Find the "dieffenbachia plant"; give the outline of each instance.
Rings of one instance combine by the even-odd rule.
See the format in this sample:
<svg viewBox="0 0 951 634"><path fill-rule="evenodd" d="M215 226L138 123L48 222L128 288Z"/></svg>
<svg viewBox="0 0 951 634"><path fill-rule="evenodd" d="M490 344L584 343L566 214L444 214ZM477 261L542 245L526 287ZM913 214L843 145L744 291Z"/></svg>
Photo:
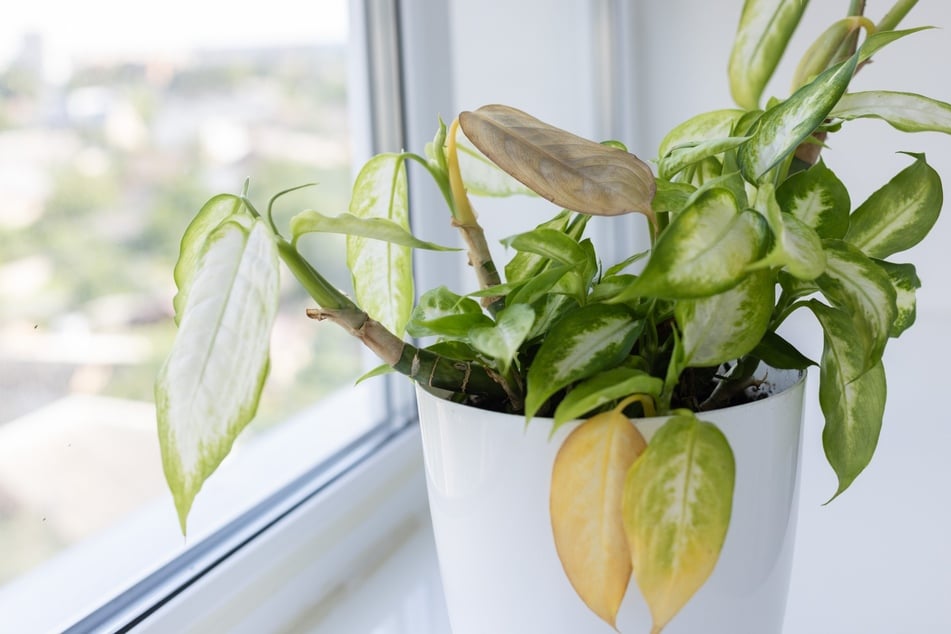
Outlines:
<svg viewBox="0 0 951 634"><path fill-rule="evenodd" d="M916 94L885 91L848 92L851 79L879 49L920 29L895 30L914 2L901 0L876 23L862 15L864 2L852 1L848 14L819 35L796 69L791 96L763 101L762 94L805 8L805 0L746 0L728 70L737 108L702 113L673 128L659 147L655 171L616 142L599 144L558 129L513 108L495 105L464 113L447 129L442 123L425 157L410 153L380 154L369 161L357 177L349 210L338 215L302 210L282 233L268 209L261 214L244 193L215 196L203 206L185 233L175 274L177 338L156 384L158 422L164 467L183 529L194 497L254 415L268 369L268 343L278 301L279 264L282 260L318 305L309 316L338 324L359 339L391 369L479 408L554 417L554 427L585 417L561 447L552 476L551 513L556 545L566 572L584 603L612 626L632 575L650 606L658 632L705 581L716 563L730 520L735 466L728 442L701 414L741 398L758 364L797 370L818 364L825 453L843 492L871 460L885 411L885 375L881 359L887 343L914 324L918 279L914 265L892 258L921 241L936 221L942 202L941 180L922 154L907 153L908 165L854 209L847 188L819 157L825 137L855 118L875 117L903 131L951 132L951 105ZM444 287L428 289L414 302L411 249L443 249L409 232L406 169L411 162L428 172L443 193L454 226L458 227L480 288L461 294ZM532 192L565 209L536 228L502 240L516 255L499 271L467 195L505 195ZM653 246L620 262L602 263L584 231L590 215L612 215L643 213ZM300 254L298 240L316 231L345 234L355 297L342 293ZM820 362L810 361L777 333L784 320L799 309L812 312L825 334ZM628 417L670 416L648 445Z"/></svg>

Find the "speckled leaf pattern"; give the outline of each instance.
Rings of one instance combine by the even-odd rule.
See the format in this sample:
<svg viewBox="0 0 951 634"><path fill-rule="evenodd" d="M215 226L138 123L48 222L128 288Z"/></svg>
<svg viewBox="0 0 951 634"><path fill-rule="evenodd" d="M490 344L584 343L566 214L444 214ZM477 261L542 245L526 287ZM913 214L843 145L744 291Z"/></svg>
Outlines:
<svg viewBox="0 0 951 634"><path fill-rule="evenodd" d="M578 595L593 612L613 627L631 575L631 562L621 514L622 496L626 475L631 465L645 449L646 442L634 425L619 411L613 410L596 416L578 426L566 439L559 450L552 471L550 505L552 530L557 553L567 576Z"/></svg>
<svg viewBox="0 0 951 634"><path fill-rule="evenodd" d="M750 274L733 288L707 298L678 301L675 307L675 316L682 333L685 363L689 366L699 367L712 366L743 356L755 347L766 331L773 309L775 297L775 275L767 270L759 270Z"/></svg>
<svg viewBox="0 0 951 634"><path fill-rule="evenodd" d="M747 110L757 109L762 91L773 73L796 27L807 4L807 0L745 0L728 67L731 92L735 102Z"/></svg>
<svg viewBox="0 0 951 634"><path fill-rule="evenodd" d="M714 157L741 144L750 137L726 137L677 146L660 159L659 166L659 177L669 179L684 169L707 158Z"/></svg>
<svg viewBox="0 0 951 634"><path fill-rule="evenodd" d="M350 234L346 239L347 261L352 277L356 302L368 314L397 336L402 335L413 308L412 255L409 247ZM349 212L358 218L383 218L409 232L405 163L400 154L380 154L368 161L360 172L354 185Z"/></svg>
<svg viewBox="0 0 951 634"><path fill-rule="evenodd" d="M747 179L754 182L792 153L824 120L846 90L856 66L858 58L857 53L844 62L825 71L810 83L802 87L786 100L767 110L758 121L751 139L739 147L737 156L740 168Z"/></svg>
<svg viewBox="0 0 951 634"><path fill-rule="evenodd" d="M624 526L631 555L633 575L650 609L654 624L653 632L660 632L707 580L716 565L730 523L735 475L735 464L733 454L725 437L713 424L698 420L691 412L671 417L652 438L646 451L631 467L625 482L622 510Z"/></svg>
<svg viewBox="0 0 951 634"><path fill-rule="evenodd" d="M933 131L951 134L951 104L913 93L890 91L863 91L844 95L830 113L831 118L849 120L868 117L884 120L897 129L908 132Z"/></svg>
<svg viewBox="0 0 951 634"><path fill-rule="evenodd" d="M917 275L915 265L908 263L895 263L879 260L875 263L882 267L888 276L896 292L896 305L898 313L889 332L890 337L897 337L913 325L916 319L916 292L921 286L921 282Z"/></svg>
<svg viewBox="0 0 951 634"><path fill-rule="evenodd" d="M782 211L791 214L804 224L814 230L822 238L837 239L843 237L848 228L851 205L849 193L845 186L821 160L809 169L794 174L785 180L776 190L776 199Z"/></svg>
<svg viewBox="0 0 951 634"><path fill-rule="evenodd" d="M766 217L773 234L773 243L770 254L755 266L771 266L780 267L798 279L813 280L824 272L826 265L826 258L821 240L817 232L792 214L783 212L776 200L772 184L764 182L759 189L757 200L757 208Z"/></svg>
<svg viewBox="0 0 951 634"><path fill-rule="evenodd" d="M163 465L184 534L189 509L202 485L229 452L236 437L254 416L267 371L270 334L276 314L279 295L279 259L273 236L262 220L255 221L249 229L234 220L226 220L208 236L197 263L197 267L173 347L157 379L155 391L159 436Z"/></svg>
<svg viewBox="0 0 951 634"><path fill-rule="evenodd" d="M545 123L517 109L500 105L487 105L473 112L460 113L459 122L467 136L479 150L505 171L537 193L557 205L575 211L595 215L617 215L639 211L653 219L651 202L655 189L653 177L649 167L635 156L622 150L585 139Z"/></svg>
<svg viewBox="0 0 951 634"><path fill-rule="evenodd" d="M845 311L812 301L810 307L822 325L824 333L824 347L820 365L819 394L820 405L825 418L823 433L823 445L827 459L838 477L838 487L833 498L845 491L870 461L874 453L880 433L886 400L886 384L884 368L880 359L870 367L866 366L861 345L856 340L852 319Z"/></svg>
<svg viewBox="0 0 951 634"><path fill-rule="evenodd" d="M885 185L874 193L853 212L848 230L844 239L872 258L885 258L893 254L910 248L920 242L937 221L943 200L943 192L940 178L936 171L927 164L924 155L913 155L915 159L911 165L901 171Z"/></svg>
<svg viewBox="0 0 951 634"><path fill-rule="evenodd" d="M674 148L687 144L695 144L705 141L733 136L733 129L736 122L744 115L745 111L738 109L723 109L707 112L697 115L683 122L670 130L661 142L658 151L658 159L665 158Z"/></svg>
<svg viewBox="0 0 951 634"><path fill-rule="evenodd" d="M424 293L411 313L411 318L407 325L407 332L414 337L435 336L456 339L465 339L473 327L492 326L492 320L484 314L481 306L474 300L454 293L444 286L439 286Z"/></svg>
<svg viewBox="0 0 951 634"><path fill-rule="evenodd" d="M684 210L675 216L670 225L657 241L652 256L634 283L614 301L625 301L638 296L661 297L671 299L687 299L707 296L730 289L743 278L747 267L762 256L768 233L766 222L760 214L750 210L739 212L733 193L725 189L715 188L703 192Z"/></svg>
<svg viewBox="0 0 951 634"><path fill-rule="evenodd" d="M629 354L634 340L643 328L643 322L635 319L626 307L618 305L592 304L573 311L554 324L541 346L527 374L526 416L529 420L553 394L572 383L585 379L607 368L617 364Z"/></svg>

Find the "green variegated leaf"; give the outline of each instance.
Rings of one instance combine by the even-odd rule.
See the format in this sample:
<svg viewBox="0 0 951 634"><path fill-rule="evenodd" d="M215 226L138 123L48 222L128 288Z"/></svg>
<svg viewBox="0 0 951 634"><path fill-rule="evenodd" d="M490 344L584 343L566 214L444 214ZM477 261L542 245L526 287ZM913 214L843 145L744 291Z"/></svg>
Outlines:
<svg viewBox="0 0 951 634"><path fill-rule="evenodd" d="M822 325L824 333L824 346L820 370L819 387L820 405L824 415L823 444L827 458L838 478L838 487L833 498L845 491L871 459L877 444L884 413L886 394L885 372L881 360L867 368L863 358L861 341L856 340L852 319L846 312L812 301L810 307Z"/></svg>
<svg viewBox="0 0 951 634"><path fill-rule="evenodd" d="M943 201L942 183L937 172L927 164L923 155L912 155L916 160L896 175L884 186L875 192L853 212L848 230L844 239L870 257L883 258L912 247L924 238L937 220Z"/></svg>
<svg viewBox="0 0 951 634"><path fill-rule="evenodd" d="M531 307L525 304L515 304L502 309L496 316L496 322L490 326L482 326L471 329L468 336L470 343L475 349L498 362L503 373L507 372L520 347L530 333L535 320L535 312Z"/></svg>
<svg viewBox="0 0 951 634"><path fill-rule="evenodd" d="M859 50L859 63L864 62L870 58L877 52L886 46L909 35L925 30L935 28L930 26L926 26L902 30L889 30L879 31L866 38Z"/></svg>
<svg viewBox="0 0 951 634"><path fill-rule="evenodd" d="M633 394L643 394L658 397L663 387L663 381L642 370L628 367L616 367L605 371L579 383L568 393L555 410L553 432L564 423L577 419L603 406Z"/></svg>
<svg viewBox="0 0 951 634"><path fill-rule="evenodd" d="M739 212L734 197L728 190L717 188L701 192L687 208L677 215L655 244L654 250L641 275L616 301L624 301L640 296L686 299L703 297L724 291L738 283L743 277L748 266L762 256L769 230L761 215L753 211Z"/></svg>
<svg viewBox="0 0 951 634"><path fill-rule="evenodd" d="M616 365L629 354L634 341L643 328L643 321L634 319L627 307L619 305L589 304L570 313L554 324L541 346L527 373L526 418L531 419L551 396L572 383L588 378L603 370Z"/></svg>
<svg viewBox="0 0 951 634"><path fill-rule="evenodd" d="M661 178L669 179L689 166L734 148L746 141L749 137L739 136L741 137L731 137L719 138L676 146L660 159L658 170Z"/></svg>
<svg viewBox="0 0 951 634"><path fill-rule="evenodd" d="M466 338L471 328L483 326L492 326L493 322L483 311L479 303L467 297L457 295L443 285L425 292L413 310L406 331L413 337L437 336L451 338Z"/></svg>
<svg viewBox="0 0 951 634"><path fill-rule="evenodd" d="M622 510L624 527L632 560L633 575L649 607L653 620L653 632L660 632L705 582L715 567L726 536L731 516L735 475L735 463L732 451L725 437L713 424L700 421L690 412L672 417L656 432L647 449L629 470L624 487Z"/></svg>
<svg viewBox="0 0 951 634"><path fill-rule="evenodd" d="M653 175L647 165L632 154L582 138L547 124L517 109L500 105L489 105L472 112L464 112L459 115L460 125L474 145L505 171L537 193L561 207L588 214L610 216L634 212L643 213L653 220L651 201L655 189Z"/></svg>
<svg viewBox="0 0 951 634"><path fill-rule="evenodd" d="M731 91L734 101L744 109L753 110L757 108L761 94L779 62L807 4L807 0L745 0L728 67Z"/></svg>
<svg viewBox="0 0 951 634"><path fill-rule="evenodd" d="M738 162L745 177L753 183L793 152L824 120L845 91L855 70L858 58L857 53L848 60L821 73L815 80L799 89L789 98L766 111L759 120L751 138L738 148Z"/></svg>
<svg viewBox="0 0 951 634"><path fill-rule="evenodd" d="M861 369L868 369L880 359L898 313L896 301L896 291L888 276L883 269L856 249L843 241L824 241L827 258L827 269L816 281L823 295L836 307L844 310L851 318L853 325L852 341L856 343L857 354L864 354L865 362Z"/></svg>
<svg viewBox="0 0 951 634"><path fill-rule="evenodd" d="M753 349L766 331L772 314L775 296L775 275L767 270L760 270L750 274L737 285L726 291L706 298L677 301L674 314L681 331L686 366L701 367L713 366L741 357Z"/></svg>
<svg viewBox="0 0 951 634"><path fill-rule="evenodd" d="M357 305L397 336L402 335L413 306L412 257L410 248L351 234L346 240L347 264L351 272ZM377 155L365 164L354 185L349 212L359 218L384 218L409 232L405 164L403 155L389 153Z"/></svg>
<svg viewBox="0 0 951 634"><path fill-rule="evenodd" d="M561 231L549 228L538 228L531 231L513 236L502 241L502 243L521 252L533 253L547 259L569 265L577 265L583 263L586 257L584 251L577 241Z"/></svg>
<svg viewBox="0 0 951 634"><path fill-rule="evenodd" d="M267 374L270 333L277 310L279 294L279 259L274 237L263 221L254 221L249 229L235 220L226 220L209 234L198 259L176 338L169 355L157 378L155 393L160 445L165 475L173 495L183 533L193 500L205 481L230 451L233 441L255 414L261 390Z"/></svg>
<svg viewBox="0 0 951 634"><path fill-rule="evenodd" d="M772 183L762 183L759 189L757 199L757 208L767 220L774 237L772 249L764 259L754 264L751 268L776 267L782 268L795 277L805 280L815 279L825 270L826 258L821 240L816 231L793 215L782 211L775 197Z"/></svg>
<svg viewBox="0 0 951 634"><path fill-rule="evenodd" d="M791 214L807 226L815 230L820 237L837 239L844 236L848 228L851 205L848 189L821 160L809 169L795 173L784 181L776 190L776 199L782 211Z"/></svg>
<svg viewBox="0 0 951 634"><path fill-rule="evenodd" d="M769 331L764 334L762 339L751 352L750 354L774 369L787 369L804 370L810 366L818 365L813 361L805 356L789 342L774 332Z"/></svg>
<svg viewBox="0 0 951 634"><path fill-rule="evenodd" d="M882 119L897 129L906 132L935 131L951 134L951 104L912 93L885 91L868 91L845 94L829 114L831 118L849 120L866 117Z"/></svg>
<svg viewBox="0 0 951 634"><path fill-rule="evenodd" d="M697 144L708 140L734 136L733 129L737 120L743 116L744 111L737 109L722 109L699 114L679 124L667 133L659 146L657 157L661 159L666 156L675 148L687 144Z"/></svg>
<svg viewBox="0 0 951 634"><path fill-rule="evenodd" d="M396 245L419 249L442 251L457 251L461 249L442 246L416 238L410 231L387 218L377 217L360 218L349 213L345 213L334 216L329 216L313 210L306 210L291 218L290 225L293 242L308 233L320 232L341 234L377 240Z"/></svg>
<svg viewBox="0 0 951 634"><path fill-rule="evenodd" d="M921 286L921 282L917 275L915 265L906 263L902 264L876 260L875 262L884 269L896 291L896 304L898 312L897 316L893 323L889 333L891 337L897 337L913 325L916 319L916 292Z"/></svg>
<svg viewBox="0 0 951 634"><path fill-rule="evenodd" d="M173 300L176 324L180 323L183 310L187 302L187 297L191 282L195 274L199 258L209 235L225 220L230 217L243 217L250 223L250 215L246 205L240 197L223 193L208 200L188 226L183 236L179 256L174 269L174 277L178 290Z"/></svg>

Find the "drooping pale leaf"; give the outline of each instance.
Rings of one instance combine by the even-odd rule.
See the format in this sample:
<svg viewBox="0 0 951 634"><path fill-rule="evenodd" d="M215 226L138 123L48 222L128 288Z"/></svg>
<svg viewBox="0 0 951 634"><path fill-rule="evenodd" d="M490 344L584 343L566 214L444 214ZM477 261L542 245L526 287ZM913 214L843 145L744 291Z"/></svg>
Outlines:
<svg viewBox="0 0 951 634"><path fill-rule="evenodd" d="M743 116L744 111L739 109L722 109L699 114L679 124L669 131L660 144L658 150L658 158L661 159L666 156L676 147L688 144L697 144L705 141L739 135L733 134L733 129L737 120Z"/></svg>
<svg viewBox="0 0 951 634"><path fill-rule="evenodd" d="M396 245L419 249L441 251L458 251L458 248L446 247L418 239L404 227L387 218L379 217L360 218L350 213L345 213L334 216L329 216L313 210L305 210L292 218L289 224L294 242L302 235L316 232L341 234L381 241Z"/></svg>
<svg viewBox="0 0 951 634"><path fill-rule="evenodd" d="M807 170L797 172L785 180L776 190L776 199L782 211L791 214L807 226L815 230L821 238L842 238L848 228L851 205L848 189L821 160Z"/></svg>
<svg viewBox="0 0 951 634"><path fill-rule="evenodd" d="M491 161L462 134L458 134L456 139L460 168L467 192L471 195L490 197L506 197L514 195L536 196L534 192L501 169Z"/></svg>
<svg viewBox="0 0 951 634"><path fill-rule="evenodd" d="M515 304L502 309L496 316L496 322L490 326L481 326L471 329L469 333L469 341L474 348L498 362L503 373L507 372L521 345L531 331L535 320L535 312L531 307L525 304Z"/></svg>
<svg viewBox="0 0 951 634"><path fill-rule="evenodd" d="M844 239L872 258L883 258L912 247L926 236L937 220L943 201L943 194L940 176L925 160L924 155L917 154L913 163L895 176L885 185L874 193L853 212L848 230Z"/></svg>
<svg viewBox="0 0 951 634"><path fill-rule="evenodd" d="M841 57L837 59L844 47L850 44L853 51L858 34L862 27L871 25L867 18L860 16L848 16L830 25L810 46L804 54L799 63L793 77L792 88L794 90L807 83L831 66L841 61Z"/></svg>
<svg viewBox="0 0 951 634"><path fill-rule="evenodd" d="M775 275L767 270L758 270L751 273L731 289L709 297L692 300L680 300L675 306L675 318L681 330L685 361L687 366L702 367L712 366L741 357L753 349L766 331L773 311L775 295Z"/></svg>
<svg viewBox="0 0 951 634"><path fill-rule="evenodd" d="M277 310L279 293L279 260L274 238L262 220L254 221L249 230L236 220L225 220L209 235L200 254L174 343L167 360L158 375L155 391L159 437L165 475L173 495L183 533L192 503L202 485L229 452L236 437L253 417L267 372L270 333Z"/></svg>
<svg viewBox="0 0 951 634"><path fill-rule="evenodd" d="M520 251L505 265L505 279L511 283L527 280L543 271L547 262L544 256L526 251ZM545 228L563 232L568 228L572 212L565 210L558 214L553 218L538 225L537 229Z"/></svg>
<svg viewBox="0 0 951 634"><path fill-rule="evenodd" d="M935 131L951 134L951 104L913 93L886 91L868 91L845 94L828 116L845 120L868 117L882 119L897 129L906 132Z"/></svg>
<svg viewBox="0 0 951 634"><path fill-rule="evenodd" d="M414 337L435 336L453 338L466 338L471 328L482 326L490 326L494 323L483 311L479 303L470 298L457 295L444 286L439 286L428 291L422 295L407 324L407 332Z"/></svg>
<svg viewBox="0 0 951 634"><path fill-rule="evenodd" d="M750 137L740 136L711 139L695 143L676 146L661 158L658 169L660 178L669 179L687 167L736 147L745 141Z"/></svg>
<svg viewBox="0 0 951 634"><path fill-rule="evenodd" d="M633 154L588 140L542 122L528 114L507 106L489 105L472 112L464 112L459 115L460 125L474 145L506 172L546 199L561 207L592 215L616 215L633 212L643 213L653 220L651 201L655 189L653 176L648 166Z"/></svg>
<svg viewBox="0 0 951 634"><path fill-rule="evenodd" d="M827 258L827 269L816 281L822 293L835 307L843 309L852 319L852 332L851 339L858 354L864 354L865 361L863 370L872 366L880 359L898 313L895 288L883 268L844 241L824 241Z"/></svg>
<svg viewBox="0 0 951 634"><path fill-rule="evenodd" d="M550 498L550 512L553 535L557 553L567 576L578 595L596 615L613 627L631 575L631 563L621 515L622 496L626 474L631 465L645 449L646 443L641 434L621 412L613 411L600 414L582 424L569 435L560 448L553 465Z"/></svg>
<svg viewBox="0 0 951 634"><path fill-rule="evenodd" d="M908 263L893 263L876 259L875 263L884 269L896 291L896 304L898 312L890 330L889 335L894 338L899 336L914 324L916 317L916 292L921 286L921 282L917 275L915 265Z"/></svg>
<svg viewBox="0 0 951 634"><path fill-rule="evenodd" d="M744 109L753 110L758 107L760 97L782 56L807 4L807 0L745 0L728 67L731 91L734 101Z"/></svg>
<svg viewBox="0 0 951 634"><path fill-rule="evenodd" d="M754 182L795 150L825 119L847 88L855 70L858 59L858 53L846 61L823 72L811 82L798 90L786 100L767 110L759 120L751 138L739 147L737 156L740 168L747 179Z"/></svg>
<svg viewBox="0 0 951 634"><path fill-rule="evenodd" d="M412 256L411 248L356 235L346 237L347 264L351 272L357 305L397 336L402 335L413 306ZM404 158L400 154L378 154L364 165L354 185L349 212L358 218L383 218L408 231L408 206Z"/></svg>
<svg viewBox="0 0 951 634"><path fill-rule="evenodd" d="M634 341L643 329L643 321L635 319L627 308L621 305L589 304L570 313L554 324L541 346L527 373L526 418L531 419L551 396L570 384L587 378L603 370L616 365L629 353Z"/></svg>
<svg viewBox="0 0 951 634"><path fill-rule="evenodd" d="M825 271L826 259L821 240L817 232L793 215L782 211L776 199L772 183L762 183L759 189L757 199L757 208L767 219L774 238L771 250L763 260L754 264L754 268L771 266L782 268L795 277L805 280L813 280Z"/></svg>
<svg viewBox="0 0 951 634"><path fill-rule="evenodd" d="M730 523L735 475L735 464L732 451L725 437L713 424L701 421L689 412L671 418L657 431L644 453L631 467L625 482L622 509L624 526L632 559L633 575L650 609L654 624L651 632L659 632L706 581L716 565Z"/></svg>
<svg viewBox="0 0 951 634"><path fill-rule="evenodd" d="M789 342L775 332L767 331L758 345L749 353L772 368L804 370L810 366L818 365L813 361L805 356Z"/></svg>
<svg viewBox="0 0 951 634"><path fill-rule="evenodd" d="M751 210L739 212L733 194L723 188L715 188L700 193L689 206L676 216L657 241L652 254L640 276L616 301L624 301L640 296L660 297L672 299L698 298L724 291L738 283L744 275L747 266L762 256L768 233L766 224L761 215Z"/></svg>
<svg viewBox="0 0 951 634"><path fill-rule="evenodd" d="M507 246L522 252L532 253L547 259L569 265L577 265L583 263L586 256L578 242L563 232L550 228L537 228L533 230L513 236L502 241Z"/></svg>
<svg viewBox="0 0 951 634"><path fill-rule="evenodd" d="M883 419L886 396L886 385L884 368L880 359L867 369L860 342L856 341L852 319L845 311L829 307L812 300L809 305L823 327L824 335L824 346L820 369L819 388L820 405L824 415L823 444L827 459L838 477L838 487L833 498L844 492L870 461L876 447Z"/></svg>
<svg viewBox="0 0 951 634"><path fill-rule="evenodd" d="M220 194L207 201L187 227L182 239L179 256L174 269L174 277L178 291L173 300L176 324L180 323L183 310L187 302L188 292L198 264L199 259L208 236L225 220L230 217L248 214L247 207L240 197L228 194Z"/></svg>
<svg viewBox="0 0 951 634"><path fill-rule="evenodd" d="M633 394L645 394L655 397L659 395L663 387L663 381L640 369L625 367L616 367L604 371L576 385L566 396L555 410L553 431L565 423L579 418L604 405Z"/></svg>

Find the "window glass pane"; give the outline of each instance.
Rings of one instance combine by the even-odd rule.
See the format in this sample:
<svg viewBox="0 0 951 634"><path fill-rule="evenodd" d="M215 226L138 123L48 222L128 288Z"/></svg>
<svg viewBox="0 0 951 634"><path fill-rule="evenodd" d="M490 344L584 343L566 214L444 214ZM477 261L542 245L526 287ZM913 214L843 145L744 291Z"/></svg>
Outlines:
<svg viewBox="0 0 951 634"><path fill-rule="evenodd" d="M171 274L183 230L202 202L220 191L239 192L245 177L252 176L250 199L263 211L269 194L310 181L320 185L287 196L277 208L280 223L305 207L336 213L346 210L351 172L347 79L347 0L326 0L305 5L289 0L273 0L260 6L169 0L158 5L102 0L75 3L35 0L7 7L0 25L0 546L0 586L66 548L97 534L149 501L166 496L155 429L151 384L173 338ZM270 375L253 429L258 433L359 375L361 354L354 341L337 328L319 326L302 316L309 303L285 270L282 313L275 328ZM346 285L342 238L308 238L304 246L315 265L336 284Z"/></svg>

